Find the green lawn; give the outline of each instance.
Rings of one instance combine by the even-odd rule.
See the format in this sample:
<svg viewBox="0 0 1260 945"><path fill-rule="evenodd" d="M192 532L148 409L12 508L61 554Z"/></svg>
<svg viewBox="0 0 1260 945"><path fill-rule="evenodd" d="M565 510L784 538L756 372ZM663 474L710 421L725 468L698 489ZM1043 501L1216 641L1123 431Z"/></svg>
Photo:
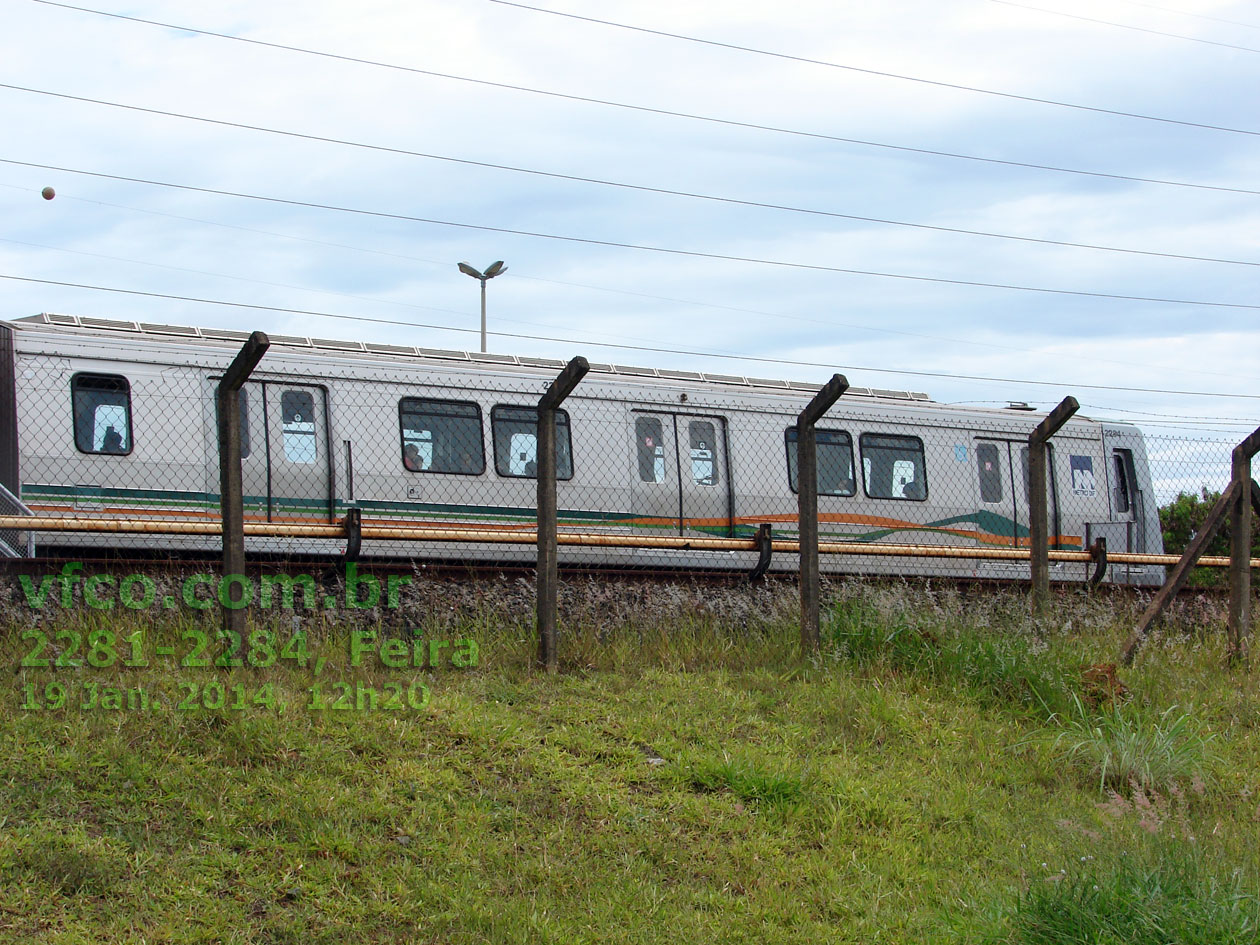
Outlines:
<svg viewBox="0 0 1260 945"><path fill-rule="evenodd" d="M10 602L0 652L10 680L0 717L0 942L758 942L1259 942L1260 708L1255 673L1222 671L1221 606L1209 600L1184 600L1123 680L1131 694L1117 707L1080 683L1082 666L1113 660L1139 602L1063 593L1053 618L1036 625L1015 592L972 599L928 588L846 582L831 587L823 656L811 664L798 660L793 587L670 588L569 583L562 599L563 673L553 679L534 671L530 589L506 580L477 587L420 584L388 620L272 617L253 643L253 667L180 666L215 623L204 615L31 611ZM414 630L426 641L444 641L434 667L412 667ZM352 666L353 631L376 635ZM84 666L20 666L60 654ZM316 683L325 708L310 708Z"/></svg>

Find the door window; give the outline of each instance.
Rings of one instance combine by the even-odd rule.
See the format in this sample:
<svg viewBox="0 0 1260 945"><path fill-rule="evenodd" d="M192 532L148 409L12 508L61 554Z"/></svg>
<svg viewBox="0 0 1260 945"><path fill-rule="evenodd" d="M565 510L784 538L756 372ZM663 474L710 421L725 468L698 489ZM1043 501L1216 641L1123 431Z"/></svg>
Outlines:
<svg viewBox="0 0 1260 945"><path fill-rule="evenodd" d="M714 423L707 421L693 421L688 423L690 448L689 447L691 476L695 485L716 486L719 479L714 451L716 440L716 433Z"/></svg>
<svg viewBox="0 0 1260 945"><path fill-rule="evenodd" d="M1131 491L1126 460L1129 458L1126 450L1115 450L1113 456L1115 475L1114 500L1116 513L1128 513L1132 507Z"/></svg>
<svg viewBox="0 0 1260 945"><path fill-rule="evenodd" d="M316 433L314 396L310 391L287 390L282 392L281 399L282 421L282 444L286 460L295 464L310 465L316 462L318 455L318 447Z"/></svg>
<svg viewBox="0 0 1260 945"><path fill-rule="evenodd" d="M660 419L648 417L638 417L635 421L635 429L638 471L640 481L650 483L664 483L666 470L663 427Z"/></svg>
<svg viewBox="0 0 1260 945"><path fill-rule="evenodd" d="M240 454L242 459L248 458L250 454L249 413L248 405L249 399L249 388L241 387L238 392L240 423ZM219 415L218 410L218 401L215 397L216 429Z"/></svg>
<svg viewBox="0 0 1260 945"><path fill-rule="evenodd" d="M1000 502L1003 498L1003 486L999 447L989 442L976 445L975 454L977 459L981 502L990 503Z"/></svg>

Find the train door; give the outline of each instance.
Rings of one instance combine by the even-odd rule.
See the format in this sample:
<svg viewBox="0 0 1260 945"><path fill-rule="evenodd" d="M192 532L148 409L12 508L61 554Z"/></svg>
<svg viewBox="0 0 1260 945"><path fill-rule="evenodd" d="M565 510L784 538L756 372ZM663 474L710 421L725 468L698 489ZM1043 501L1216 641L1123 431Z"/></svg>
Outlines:
<svg viewBox="0 0 1260 945"><path fill-rule="evenodd" d="M730 535L732 527L731 489L727 462L725 421L720 417L633 411L631 420L635 445L633 479L634 510L637 516L666 523L680 535Z"/></svg>
<svg viewBox="0 0 1260 945"><path fill-rule="evenodd" d="M270 498L268 452L268 437L265 419L265 403L263 385L258 383L246 383L239 393L241 420L242 487L244 499L244 510L247 518L262 518L270 521Z"/></svg>
<svg viewBox="0 0 1260 945"><path fill-rule="evenodd" d="M317 515L332 518L330 461L325 392L321 387L269 382L263 385L269 506L269 520Z"/></svg>
<svg viewBox="0 0 1260 945"><path fill-rule="evenodd" d="M1143 553L1148 551L1147 507L1150 484L1139 477L1135 454L1144 460L1144 450L1140 436L1128 431L1104 430L1111 520L1126 523L1128 535L1128 548L1109 550ZM1145 469L1145 461L1140 465Z"/></svg>
<svg viewBox="0 0 1260 945"><path fill-rule="evenodd" d="M1006 441L976 440L974 449L979 485L978 534L994 544L1013 546L1017 544L1017 530L1018 514L1010 458L1010 445Z"/></svg>
<svg viewBox="0 0 1260 945"><path fill-rule="evenodd" d="M1030 516L1029 450L1026 442L977 438L974 449L979 487L978 525L980 533L999 546L1026 547L1028 543ZM1048 447L1047 467L1048 519L1052 544L1058 532L1058 514L1054 484L1054 465L1052 447Z"/></svg>
<svg viewBox="0 0 1260 945"><path fill-rule="evenodd" d="M725 423L721 417L675 416L676 436L680 454L683 533L731 536L733 527L730 480L726 460Z"/></svg>

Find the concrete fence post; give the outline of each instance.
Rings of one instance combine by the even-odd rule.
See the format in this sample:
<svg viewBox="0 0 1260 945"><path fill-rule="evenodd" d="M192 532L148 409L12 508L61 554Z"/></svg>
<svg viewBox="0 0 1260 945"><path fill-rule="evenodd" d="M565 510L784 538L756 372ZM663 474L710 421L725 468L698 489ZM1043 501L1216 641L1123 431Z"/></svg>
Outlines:
<svg viewBox="0 0 1260 945"><path fill-rule="evenodd" d="M1030 516L1029 535L1031 578L1031 608L1034 613L1043 613L1049 601L1049 539L1047 441L1079 410L1079 404L1074 397L1068 396L1044 418L1029 436L1029 492Z"/></svg>
<svg viewBox="0 0 1260 945"><path fill-rule="evenodd" d="M571 360L552 383L538 402L538 432L536 448L537 494L537 589L536 618L539 641L538 664L549 673L558 672L558 651L556 639L558 572L557 528L556 410L590 369L588 361L580 356Z"/></svg>
<svg viewBox="0 0 1260 945"><path fill-rule="evenodd" d="M1236 493L1230 513L1231 541L1230 586L1227 654L1230 665L1247 660L1251 618L1251 580L1250 557L1253 524L1251 459L1260 448L1260 428L1232 450L1232 470L1231 483Z"/></svg>
<svg viewBox="0 0 1260 945"><path fill-rule="evenodd" d="M217 385L216 396L220 474L223 578L243 574L245 569L243 500L241 450L240 390L271 344L266 334L256 330L245 343ZM238 581L227 581L226 585L232 604L223 603L223 629L228 635L228 645L234 650L239 649L244 638L245 626L245 587Z"/></svg>
<svg viewBox="0 0 1260 945"><path fill-rule="evenodd" d="M820 643L820 593L817 470L817 454L815 424L849 387L848 379L836 373L800 413L797 427L798 523L800 554L801 649L802 658L817 653Z"/></svg>

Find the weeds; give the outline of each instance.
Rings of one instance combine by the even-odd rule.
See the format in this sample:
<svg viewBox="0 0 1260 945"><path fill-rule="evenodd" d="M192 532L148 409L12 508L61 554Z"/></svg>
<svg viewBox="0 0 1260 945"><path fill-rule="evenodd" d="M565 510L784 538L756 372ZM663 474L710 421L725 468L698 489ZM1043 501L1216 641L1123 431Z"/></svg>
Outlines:
<svg viewBox="0 0 1260 945"><path fill-rule="evenodd" d="M1217 736L1206 731L1190 712L1173 705L1159 713L1137 706L1127 706L1116 703L1097 711L1090 711L1078 695L1072 693L1072 710L1055 721L1063 728L1052 740L1053 751L1065 762L1084 769L1098 779L1099 789L1121 789L1130 784L1149 790L1210 777L1217 759L1212 748Z"/></svg>
<svg viewBox="0 0 1260 945"><path fill-rule="evenodd" d="M1260 900L1240 870L1222 872L1213 867L1201 846L1164 836L1141 844L1136 852L1124 851L1101 860L1086 856L1061 873L1034 880L979 941L1009 945L1078 945L1082 943L1113 943L1127 945L1221 945L1225 943L1255 943L1260 935Z"/></svg>
<svg viewBox="0 0 1260 945"><path fill-rule="evenodd" d="M963 624L958 615L942 608L926 609L909 605L893 608L869 594L840 601L832 611L828 627L835 658L874 671L882 669L898 673L919 675L937 682L956 682L991 702L1017 705L1051 714L1067 707L1071 693L1073 669L1063 658L1050 654L1040 638L1027 632L984 632Z"/></svg>

